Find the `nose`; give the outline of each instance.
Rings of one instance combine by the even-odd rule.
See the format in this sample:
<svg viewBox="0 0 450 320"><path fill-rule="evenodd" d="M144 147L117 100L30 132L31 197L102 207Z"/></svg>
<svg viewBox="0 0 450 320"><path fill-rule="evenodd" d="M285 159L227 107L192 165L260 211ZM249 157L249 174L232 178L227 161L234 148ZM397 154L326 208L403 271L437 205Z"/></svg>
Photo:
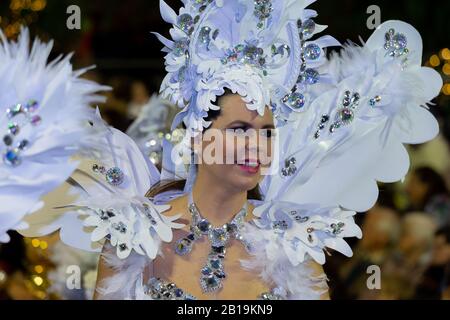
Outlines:
<svg viewBox="0 0 450 320"><path fill-rule="evenodd" d="M245 144L247 153L247 157L254 160L258 159L259 146L258 135L258 131L256 130L250 130L250 134L249 134Z"/></svg>

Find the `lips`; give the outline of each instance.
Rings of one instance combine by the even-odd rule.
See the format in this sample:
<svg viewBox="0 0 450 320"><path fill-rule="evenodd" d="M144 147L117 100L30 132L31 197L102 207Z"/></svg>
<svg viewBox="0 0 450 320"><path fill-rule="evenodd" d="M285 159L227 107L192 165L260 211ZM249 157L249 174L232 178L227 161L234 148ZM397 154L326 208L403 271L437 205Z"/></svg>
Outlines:
<svg viewBox="0 0 450 320"><path fill-rule="evenodd" d="M240 169L247 173L251 174L255 174L259 172L260 166L260 162L257 160L252 160L246 159L244 163L245 164L239 164L237 165L241 168Z"/></svg>

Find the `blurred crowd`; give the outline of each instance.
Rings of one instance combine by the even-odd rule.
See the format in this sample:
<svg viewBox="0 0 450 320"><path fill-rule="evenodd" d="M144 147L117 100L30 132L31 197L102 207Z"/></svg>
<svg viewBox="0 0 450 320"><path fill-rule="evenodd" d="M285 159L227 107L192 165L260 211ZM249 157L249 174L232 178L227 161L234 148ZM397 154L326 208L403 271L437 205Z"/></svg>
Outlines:
<svg viewBox="0 0 450 320"><path fill-rule="evenodd" d="M404 182L392 185L381 185L378 203L368 212L359 215L359 224L363 232L362 240L353 241L354 256L349 259L333 253L325 267L330 280L331 296L335 299L370 299L374 300L399 299L405 300L416 299L450 299L450 201L448 185L450 178L449 148L447 140L441 135L434 140L425 145L410 147L411 169Z"/></svg>
<svg viewBox="0 0 450 320"><path fill-rule="evenodd" d="M450 183L449 144L444 135L439 135L436 139L424 145L407 147L411 158L411 170L403 183L380 185L379 202L368 212L357 215L358 223L363 231L363 240L349 239L355 254L351 259L331 251L325 269L329 280L331 299L450 299L450 202L449 187ZM61 244L57 235L41 239L24 239L16 233L11 233L12 241L8 244L0 245L0 299L91 299L96 276L97 255L78 252ZM99 107L103 118L111 125L123 131L127 131L146 106L150 105L152 95L157 91L146 79L136 79L118 76L104 79L94 72L89 72L87 78L112 86L113 90L107 93L107 102ZM67 290L67 270L72 265L81 266L81 285L73 290ZM162 131L161 135L168 134Z"/></svg>

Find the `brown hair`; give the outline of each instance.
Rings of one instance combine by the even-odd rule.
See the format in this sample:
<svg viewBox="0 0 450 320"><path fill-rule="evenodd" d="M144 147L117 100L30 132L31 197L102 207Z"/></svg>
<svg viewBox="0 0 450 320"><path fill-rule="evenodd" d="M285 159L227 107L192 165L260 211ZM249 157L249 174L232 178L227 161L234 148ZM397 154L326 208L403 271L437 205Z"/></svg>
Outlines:
<svg viewBox="0 0 450 320"><path fill-rule="evenodd" d="M181 191L184 190L186 184L186 180L175 180L177 181L159 182L150 188L151 189L146 193L145 197L152 198L162 193L173 190L177 190ZM254 200L262 200L262 196L259 189L259 185L252 189L247 192L247 198Z"/></svg>
<svg viewBox="0 0 450 320"><path fill-rule="evenodd" d="M186 180L175 180L173 181L159 182L153 186L151 188L145 195L148 198L152 198L159 194L169 191L173 190L177 190L181 191L184 190L186 184ZM247 198L249 199L258 200L262 200L262 196L259 189L259 184L254 189L247 191ZM216 110L209 109L206 119L204 120L208 121L212 121L218 118L221 113L220 109ZM219 105L221 98L222 98L228 95L232 95L234 93L229 89L224 87L224 94L217 97L217 102Z"/></svg>

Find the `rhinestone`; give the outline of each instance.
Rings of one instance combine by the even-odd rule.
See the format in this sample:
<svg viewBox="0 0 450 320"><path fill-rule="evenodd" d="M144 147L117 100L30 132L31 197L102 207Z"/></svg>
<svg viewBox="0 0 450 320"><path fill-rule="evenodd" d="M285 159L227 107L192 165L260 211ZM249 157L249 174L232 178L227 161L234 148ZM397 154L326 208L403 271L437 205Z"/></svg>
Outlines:
<svg viewBox="0 0 450 320"><path fill-rule="evenodd" d="M177 287L174 291L174 295L178 298L181 298L182 297L184 293L182 289L178 288Z"/></svg>
<svg viewBox="0 0 450 320"><path fill-rule="evenodd" d="M163 286L161 279L157 278L151 278L149 282L149 286L150 286L155 290L157 291L161 291Z"/></svg>
<svg viewBox="0 0 450 320"><path fill-rule="evenodd" d="M34 127L35 126L39 125L42 121L41 117L38 115L36 115L32 117L31 119L31 123Z"/></svg>
<svg viewBox="0 0 450 320"><path fill-rule="evenodd" d="M222 270L218 270L214 272L214 274L217 278L222 279L226 278L226 275L224 271Z"/></svg>
<svg viewBox="0 0 450 320"><path fill-rule="evenodd" d="M125 244L120 244L119 246L119 250L122 251L122 252L127 250L128 248L129 247Z"/></svg>
<svg viewBox="0 0 450 320"><path fill-rule="evenodd" d="M322 114L321 122L324 123L328 122L330 118L329 115L325 114L323 116Z"/></svg>
<svg viewBox="0 0 450 320"><path fill-rule="evenodd" d="M117 186L123 183L124 179L124 174L121 170L120 168L115 167L110 169L109 169L106 174L106 179L108 183L114 186Z"/></svg>
<svg viewBox="0 0 450 320"><path fill-rule="evenodd" d="M3 159L6 164L13 167L20 165L21 161L21 159L19 155L19 150L17 149L12 149L14 150L9 150L4 154Z"/></svg>
<svg viewBox="0 0 450 320"><path fill-rule="evenodd" d="M306 46L305 51L305 55L308 60L316 60L320 57L321 53L321 48L316 44L313 43Z"/></svg>
<svg viewBox="0 0 450 320"><path fill-rule="evenodd" d="M201 28L199 35L199 41L207 46L209 45L210 39L211 28L207 26L205 26Z"/></svg>
<svg viewBox="0 0 450 320"><path fill-rule="evenodd" d="M195 234L191 233L185 238L191 241L195 241L196 239Z"/></svg>
<svg viewBox="0 0 450 320"><path fill-rule="evenodd" d="M202 277L201 280L202 290L205 292L215 291L221 288L222 285L219 279L214 275L209 275L211 276Z"/></svg>
<svg viewBox="0 0 450 320"><path fill-rule="evenodd" d="M189 43L187 40L183 40L175 42L174 48L172 52L173 52L175 56L179 57L183 56L188 49Z"/></svg>
<svg viewBox="0 0 450 320"><path fill-rule="evenodd" d="M273 223L273 229L286 230L288 229L288 225L286 221L282 220L283 221L277 221Z"/></svg>
<svg viewBox="0 0 450 320"><path fill-rule="evenodd" d="M303 34L304 38L308 38L312 36L315 30L316 25L314 21L311 19L309 19L302 23L301 27L301 31Z"/></svg>
<svg viewBox="0 0 450 320"><path fill-rule="evenodd" d="M125 224L122 222L117 223L119 224L114 223L112 226L115 230L120 232L121 233L125 234L127 230Z"/></svg>
<svg viewBox="0 0 450 320"><path fill-rule="evenodd" d="M338 114L339 118L344 124L348 124L353 121L354 117L354 111L348 108L344 108L340 110Z"/></svg>
<svg viewBox="0 0 450 320"><path fill-rule="evenodd" d="M254 63L256 60L258 56L258 51L256 46L245 46L242 51L243 51L243 54L244 62L249 63Z"/></svg>
<svg viewBox="0 0 450 320"><path fill-rule="evenodd" d="M213 253L224 255L226 254L226 248L223 246L212 246L212 248L211 248Z"/></svg>
<svg viewBox="0 0 450 320"><path fill-rule="evenodd" d="M21 104L17 104L11 108L6 110L7 116L8 118L12 118L19 114L23 112L23 108Z"/></svg>
<svg viewBox="0 0 450 320"><path fill-rule="evenodd" d="M407 38L404 34L402 34L396 33L393 38L394 44L395 49L400 50L404 49L406 48L408 43Z"/></svg>
<svg viewBox="0 0 450 320"><path fill-rule="evenodd" d="M313 227L312 229L311 227L307 229L307 233L311 233L315 231Z"/></svg>
<svg viewBox="0 0 450 320"><path fill-rule="evenodd" d="M213 274L213 270L209 267L204 267L203 269L202 267L201 273L206 276L209 276Z"/></svg>
<svg viewBox="0 0 450 320"><path fill-rule="evenodd" d="M319 139L320 137L320 131L318 131L320 130L316 131L314 137L315 139Z"/></svg>
<svg viewBox="0 0 450 320"><path fill-rule="evenodd" d="M173 283L169 283L167 286L167 289L170 290L174 290L176 287L177 286Z"/></svg>
<svg viewBox="0 0 450 320"><path fill-rule="evenodd" d="M33 113L34 112L39 108L39 106L38 102L34 100L30 100L26 106L25 107L25 112L29 113Z"/></svg>
<svg viewBox="0 0 450 320"><path fill-rule="evenodd" d="M211 241L213 246L217 246L217 247L225 245L229 239L229 233L223 228L214 228L216 229L212 229L209 233L209 238Z"/></svg>
<svg viewBox="0 0 450 320"><path fill-rule="evenodd" d="M20 131L20 128L18 124L16 123L9 123L8 126L8 130L10 134L14 135L18 135Z"/></svg>
<svg viewBox="0 0 450 320"><path fill-rule="evenodd" d="M312 85L316 84L319 80L319 72L314 69L309 68L304 72L303 77L304 82L305 82L310 85Z"/></svg>
<svg viewBox="0 0 450 320"><path fill-rule="evenodd" d="M192 248L192 242L189 240L185 238L181 238L183 239L178 240L175 247L175 250L177 254L182 256L186 255L191 252Z"/></svg>
<svg viewBox="0 0 450 320"><path fill-rule="evenodd" d="M181 30L185 32L185 33L189 35L192 34L193 30L194 22L193 17L188 14L183 14L178 17L178 24Z"/></svg>
<svg viewBox="0 0 450 320"><path fill-rule="evenodd" d="M223 267L222 263L220 259L214 258L216 259L212 259L209 261L209 265L212 266L210 267L217 270L218 269L222 269Z"/></svg>
<svg viewBox="0 0 450 320"><path fill-rule="evenodd" d="M18 145L18 149L23 151L23 149L24 151L29 144L29 141L27 140L22 140Z"/></svg>
<svg viewBox="0 0 450 320"><path fill-rule="evenodd" d="M226 228L227 232L233 233L237 231L237 227L236 224L232 223L228 223L227 225L226 223Z"/></svg>
<svg viewBox="0 0 450 320"><path fill-rule="evenodd" d="M99 213L101 219L104 220L108 220L110 218L114 217L115 215L112 211L108 210L104 211L106 210L100 210Z"/></svg>
<svg viewBox="0 0 450 320"><path fill-rule="evenodd" d="M262 295L260 296L262 300L270 300L270 295L267 293L262 293L264 294L260 294Z"/></svg>
<svg viewBox="0 0 450 320"><path fill-rule="evenodd" d="M197 228L204 234L208 234L208 233L211 228L211 226L208 220L204 219L203 219L197 224Z"/></svg>
<svg viewBox="0 0 450 320"><path fill-rule="evenodd" d="M290 94L287 100L287 105L293 109L298 110L303 108L305 104L305 98L302 94L295 92Z"/></svg>
<svg viewBox="0 0 450 320"><path fill-rule="evenodd" d="M13 137L10 135L6 135L3 137L3 141L6 146L11 146L13 142Z"/></svg>
<svg viewBox="0 0 450 320"><path fill-rule="evenodd" d="M358 93L354 93L354 94L351 99L352 106L353 105L357 105L360 99L360 94Z"/></svg>
<svg viewBox="0 0 450 320"><path fill-rule="evenodd" d="M219 33L219 29L216 29L213 34L212 37L213 40L216 40L217 36L218 38Z"/></svg>

